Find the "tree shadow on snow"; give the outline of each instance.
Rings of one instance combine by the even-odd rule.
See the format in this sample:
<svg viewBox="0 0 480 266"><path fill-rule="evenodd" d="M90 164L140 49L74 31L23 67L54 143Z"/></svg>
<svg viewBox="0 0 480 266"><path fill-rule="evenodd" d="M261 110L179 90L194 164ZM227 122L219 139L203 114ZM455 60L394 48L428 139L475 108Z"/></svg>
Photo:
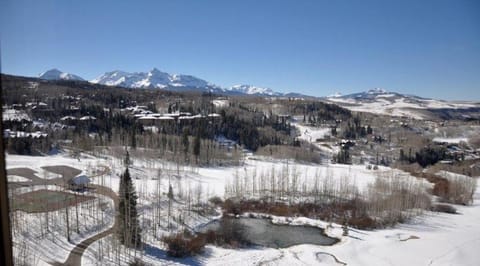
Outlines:
<svg viewBox="0 0 480 266"><path fill-rule="evenodd" d="M177 258L168 256L167 252L164 250L160 249L157 247L150 245L147 244L144 248L145 252L146 255L160 260L164 260L181 264L186 265L196 266L205 265L205 262L201 260L201 257L211 256L210 255L207 249L205 252L201 254L203 255L201 256L197 256L182 258Z"/></svg>

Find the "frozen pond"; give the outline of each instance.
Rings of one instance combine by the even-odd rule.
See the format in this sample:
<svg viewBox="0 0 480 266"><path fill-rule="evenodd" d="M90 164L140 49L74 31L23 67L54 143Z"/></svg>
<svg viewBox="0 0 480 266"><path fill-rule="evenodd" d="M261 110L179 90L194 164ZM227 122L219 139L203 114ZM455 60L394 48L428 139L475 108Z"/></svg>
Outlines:
<svg viewBox="0 0 480 266"><path fill-rule="evenodd" d="M338 239L329 237L324 234L322 229L310 226L303 226L281 225L273 224L269 219L251 218L225 218L230 219L234 226L238 226L243 233L244 238L251 244L274 248L286 248L291 246L303 244L326 245L332 245L338 242ZM203 227L200 231L204 232L208 230L219 230L221 222L219 221L215 221Z"/></svg>

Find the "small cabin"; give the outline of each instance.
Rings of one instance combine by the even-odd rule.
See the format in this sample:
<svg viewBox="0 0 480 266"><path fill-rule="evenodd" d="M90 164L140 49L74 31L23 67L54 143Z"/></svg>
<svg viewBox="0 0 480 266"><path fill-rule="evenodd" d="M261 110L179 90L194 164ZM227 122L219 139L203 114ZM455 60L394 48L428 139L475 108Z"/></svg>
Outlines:
<svg viewBox="0 0 480 266"><path fill-rule="evenodd" d="M83 191L87 189L88 189L88 185L91 183L91 179L88 176L84 175L80 175L73 178L69 181L69 186L71 190L78 191Z"/></svg>

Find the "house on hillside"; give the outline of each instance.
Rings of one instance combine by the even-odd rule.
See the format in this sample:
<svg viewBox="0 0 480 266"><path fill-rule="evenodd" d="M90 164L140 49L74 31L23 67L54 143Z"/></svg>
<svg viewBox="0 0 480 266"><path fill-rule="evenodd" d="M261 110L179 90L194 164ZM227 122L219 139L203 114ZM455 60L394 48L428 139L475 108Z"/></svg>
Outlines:
<svg viewBox="0 0 480 266"><path fill-rule="evenodd" d="M91 183L91 179L88 176L84 175L78 175L70 180L69 183L69 187L71 190L78 191L83 191L87 189L88 189L88 185Z"/></svg>

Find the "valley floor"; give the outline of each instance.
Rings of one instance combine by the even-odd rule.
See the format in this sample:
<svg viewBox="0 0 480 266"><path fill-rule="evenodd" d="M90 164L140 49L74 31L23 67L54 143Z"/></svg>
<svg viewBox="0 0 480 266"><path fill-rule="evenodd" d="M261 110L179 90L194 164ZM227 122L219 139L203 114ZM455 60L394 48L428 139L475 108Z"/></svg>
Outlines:
<svg viewBox="0 0 480 266"><path fill-rule="evenodd" d="M427 212L407 223L398 225L393 228L370 231L350 229L348 237L342 237L342 227L336 224L326 230L327 234L340 238L340 242L333 246L299 245L283 249L262 248L234 249L227 249L209 245L201 255L186 259L172 259L166 256L165 249L159 241L150 240L142 258L145 262L157 265L173 265L177 264L204 265L309 265L317 264L326 265L477 265L480 260L478 249L480 242L480 189L476 189L474 203L470 206L455 206L460 214L450 214ZM172 165L161 161L166 172L170 171L172 176L179 172L182 177L169 180L165 177L161 181L163 194L168 189L168 182L172 182L175 191L200 186L202 191L201 197L208 198L217 195L223 197L226 185L233 181L235 176L249 171L266 172L284 167L283 163L253 156L246 160L245 165L240 167L208 168L185 168L177 169ZM113 171L102 177L95 177L93 182L118 190L118 176L122 171L121 161L106 156L101 158L86 155L79 160L69 157L66 153L53 156L38 157L7 155L7 168L28 167L42 173L41 165L67 165L79 169L93 177L93 170L106 166ZM360 189L364 189L380 175L397 171L382 167L377 171L368 170L363 166L329 165L322 166L297 164L289 171L298 171L305 182L311 182L312 178L330 176L340 179L350 175L351 181ZM134 182L143 204L149 204L148 200L154 192L156 168L160 162L140 160L134 162L131 173L135 177ZM60 261L68 256L68 249L57 253L53 250L58 242L67 243L59 233L48 248L37 247L33 249L40 253L35 264L52 262L51 256ZM82 265L116 264L112 261L98 262L96 253L99 243L98 241L87 249L82 258ZM295 218L289 222L296 224L308 224L324 228L328 225L325 222L303 218ZM193 227L198 226L212 219L213 215L209 217L192 217L186 222ZM74 244L86 238L88 234L75 238ZM274 222L286 222L283 217L275 217ZM28 245L34 246L35 239L28 239ZM98 228L98 232L105 231L108 227ZM64 246L72 249L74 245L68 244ZM399 172L406 178L414 178ZM48 239L41 244L49 245ZM28 238L28 234L19 237ZM94 232L88 232L89 237Z"/></svg>

